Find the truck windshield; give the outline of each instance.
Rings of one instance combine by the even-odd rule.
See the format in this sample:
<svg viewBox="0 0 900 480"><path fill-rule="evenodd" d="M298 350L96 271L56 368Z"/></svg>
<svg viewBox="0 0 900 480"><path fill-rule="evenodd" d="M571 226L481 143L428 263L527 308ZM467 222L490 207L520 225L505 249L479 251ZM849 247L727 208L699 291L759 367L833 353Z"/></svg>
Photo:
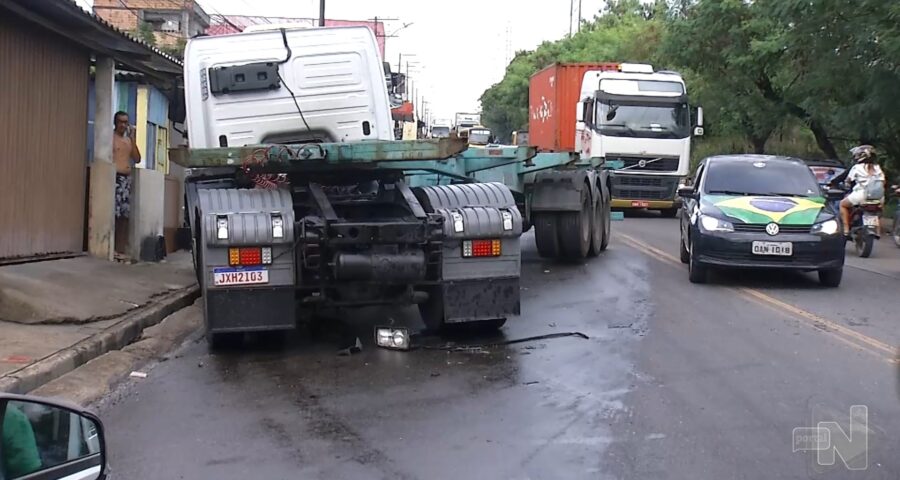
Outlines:
<svg viewBox="0 0 900 480"><path fill-rule="evenodd" d="M470 130L468 138L470 144L482 145L486 145L490 142L491 132L488 130Z"/></svg>
<svg viewBox="0 0 900 480"><path fill-rule="evenodd" d="M614 103L600 103L596 122L602 135L650 138L687 138L690 134L690 116L687 104L659 105L627 105Z"/></svg>
<svg viewBox="0 0 900 480"><path fill-rule="evenodd" d="M432 138L444 138L449 137L450 131L450 127L432 127Z"/></svg>

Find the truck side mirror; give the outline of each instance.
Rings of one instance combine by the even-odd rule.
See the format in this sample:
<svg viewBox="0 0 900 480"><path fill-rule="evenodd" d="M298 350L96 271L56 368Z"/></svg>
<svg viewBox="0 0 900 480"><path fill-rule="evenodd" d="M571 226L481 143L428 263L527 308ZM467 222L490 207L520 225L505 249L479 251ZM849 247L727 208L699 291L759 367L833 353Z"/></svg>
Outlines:
<svg viewBox="0 0 900 480"><path fill-rule="evenodd" d="M698 126L694 128L693 135L696 137L700 137L704 135L705 131L704 132L704 127L700 126Z"/></svg>
<svg viewBox="0 0 900 480"><path fill-rule="evenodd" d="M696 125L699 127L704 127L703 108L698 106L697 109L697 121Z"/></svg>

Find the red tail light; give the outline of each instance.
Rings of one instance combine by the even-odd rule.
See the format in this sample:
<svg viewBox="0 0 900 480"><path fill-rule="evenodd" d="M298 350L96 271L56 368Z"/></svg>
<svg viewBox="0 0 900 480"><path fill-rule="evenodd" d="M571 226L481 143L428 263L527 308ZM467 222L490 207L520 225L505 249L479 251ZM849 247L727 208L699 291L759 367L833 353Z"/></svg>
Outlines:
<svg viewBox="0 0 900 480"><path fill-rule="evenodd" d="M271 247L243 247L237 248L233 247L228 249L229 257L229 266L252 266L272 263L272 258Z"/></svg>
<svg viewBox="0 0 900 480"><path fill-rule="evenodd" d="M501 240L497 239L482 239L480 240L465 240L462 245L463 249L463 257L495 257L501 255Z"/></svg>

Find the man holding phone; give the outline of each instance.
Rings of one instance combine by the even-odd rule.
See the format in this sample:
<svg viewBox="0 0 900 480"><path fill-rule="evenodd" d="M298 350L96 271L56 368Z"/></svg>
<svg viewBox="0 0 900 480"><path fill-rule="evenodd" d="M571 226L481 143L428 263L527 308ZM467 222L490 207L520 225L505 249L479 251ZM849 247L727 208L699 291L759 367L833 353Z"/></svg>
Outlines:
<svg viewBox="0 0 900 480"><path fill-rule="evenodd" d="M130 214L130 198L132 183L131 174L135 164L141 162L141 154L138 148L135 137L135 127L129 123L129 115L123 111L118 111L114 116L113 159L116 169L115 214L116 219L115 228L115 250L120 253L127 252L128 240L128 221Z"/></svg>

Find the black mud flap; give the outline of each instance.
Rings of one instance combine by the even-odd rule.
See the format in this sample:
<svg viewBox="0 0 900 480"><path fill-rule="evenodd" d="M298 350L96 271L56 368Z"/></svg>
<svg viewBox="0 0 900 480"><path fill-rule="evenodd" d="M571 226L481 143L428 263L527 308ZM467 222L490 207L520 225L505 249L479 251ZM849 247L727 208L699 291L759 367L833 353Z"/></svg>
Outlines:
<svg viewBox="0 0 900 480"><path fill-rule="evenodd" d="M218 289L207 289L206 294L206 306L207 332L214 333L280 330L287 330L296 328L295 296L294 287L288 288Z"/></svg>
<svg viewBox="0 0 900 480"><path fill-rule="evenodd" d="M481 321L506 318L520 313L520 295L519 278L506 278L492 279L488 281L456 281L448 282L443 285L445 322L449 324Z"/></svg>

